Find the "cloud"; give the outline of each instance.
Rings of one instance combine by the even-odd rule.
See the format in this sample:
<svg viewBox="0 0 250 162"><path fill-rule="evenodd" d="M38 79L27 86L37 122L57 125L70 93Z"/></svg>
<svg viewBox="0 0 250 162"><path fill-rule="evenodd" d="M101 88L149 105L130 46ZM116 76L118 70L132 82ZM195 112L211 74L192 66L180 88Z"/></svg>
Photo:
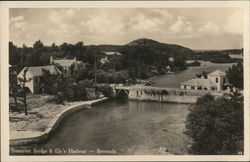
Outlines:
<svg viewBox="0 0 250 162"><path fill-rule="evenodd" d="M161 9L157 8L159 9L152 9L152 13L155 13L159 18L159 16L165 19L169 19L168 20L173 18L174 16L169 12L165 9Z"/></svg>
<svg viewBox="0 0 250 162"><path fill-rule="evenodd" d="M171 32L178 33L185 32L187 33L193 31L193 28L191 23L186 17L182 16L178 16L176 21L172 26L171 25L169 29Z"/></svg>
<svg viewBox="0 0 250 162"><path fill-rule="evenodd" d="M242 34L243 32L243 19L244 15L242 10L241 9L237 9L239 10L235 10L229 17L228 16L227 23L224 28L224 31L229 33L236 34Z"/></svg>
<svg viewBox="0 0 250 162"><path fill-rule="evenodd" d="M87 21L83 21L80 23L82 27L83 27L88 31L95 34L100 35L111 34L109 33L117 34L121 34L124 28L124 24L120 18L118 15L118 17L114 15L106 13L101 13L103 12L96 14L91 16Z"/></svg>
<svg viewBox="0 0 250 162"><path fill-rule="evenodd" d="M51 27L46 33L49 35L66 35L71 36L75 34L79 33L79 31L75 25L75 24L70 23L70 22L75 16L79 10L80 9L64 9L62 10L56 10L52 11L49 15L49 20L54 23Z"/></svg>
<svg viewBox="0 0 250 162"><path fill-rule="evenodd" d="M125 44L135 39L146 37L167 43L186 44L191 47L190 43L194 39L201 40L209 43L214 41L213 36L222 41L224 41L225 46L232 48L230 43L226 43L222 37L229 35L242 34L243 18L241 11L236 8L219 9L209 8L188 8L190 9L182 8L80 8L72 8L58 9L60 8L41 9L35 8L37 9L10 9L10 40L19 44L28 43L32 45L34 41L39 39L50 43L54 42L58 43L63 42L73 43L79 41L83 41L87 44ZM204 43L209 49L210 44ZM228 42L236 43L233 39ZM214 42L215 46L219 46L219 44ZM192 47L198 46L199 45L193 44ZM199 38L208 38L206 39L201 39Z"/></svg>
<svg viewBox="0 0 250 162"><path fill-rule="evenodd" d="M136 22L132 27L133 30L137 30L142 31L140 30L151 32L149 31L154 31L160 29L160 27L163 23L163 21L156 17L152 18L149 18L141 14L138 15L138 16L134 18L135 23Z"/></svg>
<svg viewBox="0 0 250 162"><path fill-rule="evenodd" d="M198 29L199 32L204 33L210 33L208 34L214 33L215 34L221 31L221 29L218 25L218 24L213 21L210 21L203 26Z"/></svg>
<svg viewBox="0 0 250 162"><path fill-rule="evenodd" d="M52 11L49 16L49 18L52 22L57 23L58 23L62 22L63 18L63 17L60 13L56 11Z"/></svg>
<svg viewBox="0 0 250 162"><path fill-rule="evenodd" d="M61 23L71 19L72 18L77 14L78 11L79 13L79 9L63 9L59 10L56 10L52 11L49 15L49 20L50 20L55 23Z"/></svg>
<svg viewBox="0 0 250 162"><path fill-rule="evenodd" d="M27 24L24 20L24 17L22 16L15 16L17 17L12 17L10 20L10 26L15 28L15 29L23 31L27 28Z"/></svg>
<svg viewBox="0 0 250 162"><path fill-rule="evenodd" d="M17 17L12 17L10 20L10 22L15 22L24 21L24 17L22 16L15 16Z"/></svg>
<svg viewBox="0 0 250 162"><path fill-rule="evenodd" d="M26 29L27 25L27 23L25 22L16 22L15 21L14 26L16 29L20 29L24 31Z"/></svg>

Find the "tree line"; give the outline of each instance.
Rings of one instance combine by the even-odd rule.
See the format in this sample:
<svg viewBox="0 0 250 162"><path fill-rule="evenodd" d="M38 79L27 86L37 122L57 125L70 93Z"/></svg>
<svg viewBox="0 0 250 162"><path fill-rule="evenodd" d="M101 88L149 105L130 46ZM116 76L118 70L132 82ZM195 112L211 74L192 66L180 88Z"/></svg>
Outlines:
<svg viewBox="0 0 250 162"><path fill-rule="evenodd" d="M173 70L182 70L186 68L185 59L181 56L185 55L181 53L183 49L179 47L166 47L155 43L152 45L139 44L135 46L130 46L126 45L117 47L115 46L112 48L117 48L118 52L122 53L122 55L116 55L108 56L109 63L103 65L100 61L100 59L106 56L103 52L101 48L107 49L107 46L85 46L83 42L79 42L75 44L62 43L61 45L57 45L54 43L50 46L45 46L42 41L39 40L34 43L32 47L28 47L24 44L22 47L18 47L11 42L9 42L9 64L15 66L18 73L25 67L39 66L48 65L50 56L53 56L55 58L72 58L76 57L78 61L82 61L88 65L88 69L85 78L89 79L93 79L93 75L95 59L97 62L96 66L98 70L102 72L128 70L130 78L138 78L145 79L153 75L158 74L163 74L166 72L166 68L169 64ZM169 62L169 57L174 57L175 61L173 62ZM127 78L123 78L124 80L129 79ZM173 54L176 53L176 56Z"/></svg>

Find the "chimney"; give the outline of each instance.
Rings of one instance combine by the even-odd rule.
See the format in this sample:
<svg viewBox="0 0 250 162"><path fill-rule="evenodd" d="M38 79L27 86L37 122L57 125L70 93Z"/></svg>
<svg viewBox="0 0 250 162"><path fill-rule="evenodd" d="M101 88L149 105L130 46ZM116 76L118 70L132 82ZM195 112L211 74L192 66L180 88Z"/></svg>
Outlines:
<svg viewBox="0 0 250 162"><path fill-rule="evenodd" d="M53 63L53 56L50 56L50 64Z"/></svg>

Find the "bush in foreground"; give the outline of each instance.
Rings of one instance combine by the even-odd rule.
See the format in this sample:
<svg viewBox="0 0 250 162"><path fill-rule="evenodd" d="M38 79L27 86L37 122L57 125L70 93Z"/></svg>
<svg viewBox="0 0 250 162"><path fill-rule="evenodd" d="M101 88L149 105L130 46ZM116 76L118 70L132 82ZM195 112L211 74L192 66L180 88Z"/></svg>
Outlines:
<svg viewBox="0 0 250 162"><path fill-rule="evenodd" d="M192 144L189 150L191 154L206 155L222 155L239 154L243 153L243 120L243 100L242 96L238 94L234 94L228 98L224 98L224 97L216 99L212 95L207 94L202 97L198 98L196 103L192 106L191 106L189 115L187 116L186 127L186 134L192 138Z"/></svg>

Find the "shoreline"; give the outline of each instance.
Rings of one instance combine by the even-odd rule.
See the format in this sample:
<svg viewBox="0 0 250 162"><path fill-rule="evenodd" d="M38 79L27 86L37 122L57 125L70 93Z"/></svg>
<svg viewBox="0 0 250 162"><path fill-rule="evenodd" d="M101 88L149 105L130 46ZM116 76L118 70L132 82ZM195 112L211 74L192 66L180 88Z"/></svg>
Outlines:
<svg viewBox="0 0 250 162"><path fill-rule="evenodd" d="M51 120L45 131L41 132L29 131L17 131L15 132L17 136L11 137L10 136L9 143L10 141L9 145L12 146L17 146L33 144L42 142L48 139L55 131L61 123L65 117L69 116L68 115L80 110L85 109L87 109L87 106L91 105L90 106L98 104L108 100L109 98L107 97L105 97L100 99L88 101L84 101L80 103L70 106L62 111Z"/></svg>

